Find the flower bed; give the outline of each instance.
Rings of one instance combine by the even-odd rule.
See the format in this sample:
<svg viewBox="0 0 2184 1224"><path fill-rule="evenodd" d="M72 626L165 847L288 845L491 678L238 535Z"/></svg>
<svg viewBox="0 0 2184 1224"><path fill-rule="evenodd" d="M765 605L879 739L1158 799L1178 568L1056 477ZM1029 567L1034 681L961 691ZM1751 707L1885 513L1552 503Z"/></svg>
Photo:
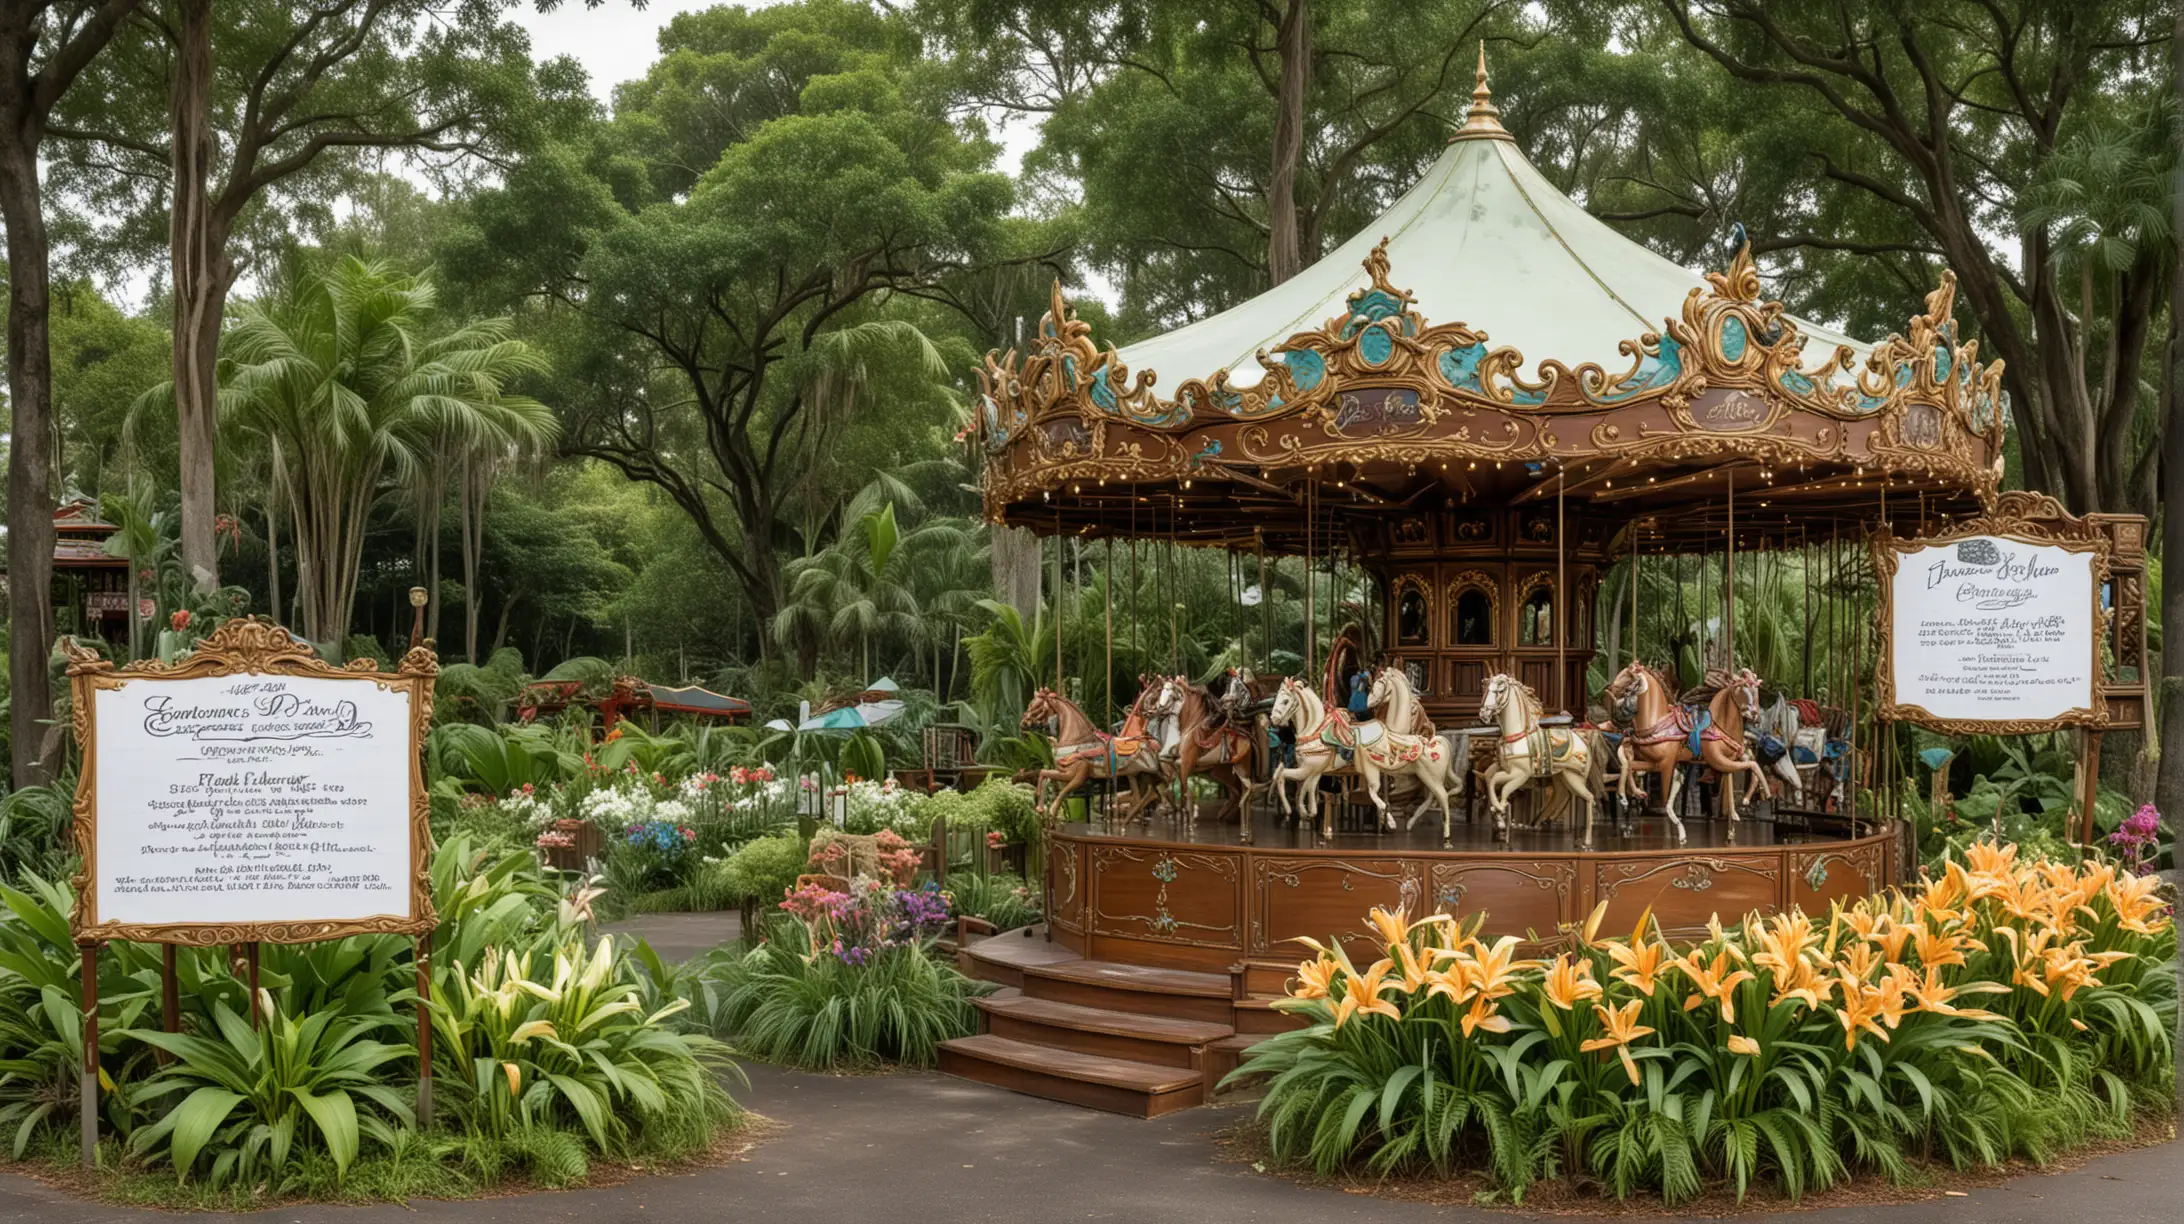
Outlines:
<svg viewBox="0 0 2184 1224"><path fill-rule="evenodd" d="M1317 1169L1483 1171L1518 1198L1537 1180L1590 1174L1618 1199L1650 1190L1675 1203L1721 1178L1739 1195L1765 1177L1793 1196L1866 1171L1902 1179L1927 1160L1967 1167L2049 1157L2077 1142L2129 1133L2143 1116L2174 1111L2175 924L2154 892L2158 881L2108 867L2017 861L2015 848L1980 845L1922 888L1839 907L1826 917L1750 915L1693 946L1672 949L1645 917L1628 938L1600 938L1593 921L1552 961L1525 960L1514 937L1488 943L1443 914L1414 923L1380 910L1370 916L1387 956L1361 970L1334 944L1301 965L1284 1008L1313 1023L1257 1044L1236 1076L1268 1079L1259 1114L1274 1159Z"/></svg>

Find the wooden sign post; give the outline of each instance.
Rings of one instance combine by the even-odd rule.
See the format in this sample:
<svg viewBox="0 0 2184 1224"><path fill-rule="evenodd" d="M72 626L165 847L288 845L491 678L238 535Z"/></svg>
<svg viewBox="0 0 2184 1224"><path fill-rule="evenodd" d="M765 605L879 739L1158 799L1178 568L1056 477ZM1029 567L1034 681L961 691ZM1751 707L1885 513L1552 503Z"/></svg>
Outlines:
<svg viewBox="0 0 2184 1224"><path fill-rule="evenodd" d="M2084 734L2080 767L2080 841L2090 840L2101 734L2111 724L2101 648L2109 627L2102 594L2110 576L2111 541L2102 525L2068 516L2050 497L2014 492L2002 495L1993 511L1934 538L1905 540L1882 536L1873 543L1879 585L1878 717L1883 722L1905 722L1947 733L2014 735L2078 727Z"/></svg>
<svg viewBox="0 0 2184 1224"><path fill-rule="evenodd" d="M163 958L162 1021L171 1032L180 1022L172 945L230 946L230 965L247 978L252 1026L263 1023L256 972L260 942L298 943L363 934L405 934L417 937L420 997L429 989L426 955L436 918L431 897L429 805L421 764L438 664L428 647L412 648L391 674L368 659L335 668L277 624L239 618L223 623L181 663L117 666L82 647L69 647L73 727L82 756L73 827L82 862L71 929L83 955L84 1043L82 1138L85 1163L96 1156L98 1071L97 949L108 940L169 944ZM429 1121L429 1017L420 1003L420 1121Z"/></svg>

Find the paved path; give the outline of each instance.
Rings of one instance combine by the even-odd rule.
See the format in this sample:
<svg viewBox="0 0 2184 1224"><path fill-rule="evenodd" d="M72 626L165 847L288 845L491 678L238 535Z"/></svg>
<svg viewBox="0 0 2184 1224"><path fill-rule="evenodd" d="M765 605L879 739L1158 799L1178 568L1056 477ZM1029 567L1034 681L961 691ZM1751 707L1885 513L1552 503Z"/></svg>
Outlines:
<svg viewBox="0 0 2184 1224"><path fill-rule="evenodd" d="M631 942L638 938L644 939L665 959L671 962L684 960L740 937L741 929L739 915L735 910L711 912L670 913L637 915L619 922L604 925L601 929Z"/></svg>
<svg viewBox="0 0 2184 1224"><path fill-rule="evenodd" d="M236 1219L268 1224L554 1224L559 1221L713 1224L723 1220L947 1220L952 1224L1018 1224L1049 1220L1297 1222L1509 1221L1508 1214L1389 1201L1290 1184L1221 1158L1213 1139L1241 1116L1236 1109L1196 1110L1147 1123L1063 1106L930 1074L823 1078L754 1065L746 1100L782 1127L736 1165L637 1181L615 1188L464 1202L369 1207L285 1208ZM1911 1204L1792 1213L1781 1218L1820 1224L2152 1224L2177 1220L2184 1144L2174 1143L2095 1161L2077 1170ZM154 1224L176 1216L77 1202L21 1177L0 1174L0 1224Z"/></svg>

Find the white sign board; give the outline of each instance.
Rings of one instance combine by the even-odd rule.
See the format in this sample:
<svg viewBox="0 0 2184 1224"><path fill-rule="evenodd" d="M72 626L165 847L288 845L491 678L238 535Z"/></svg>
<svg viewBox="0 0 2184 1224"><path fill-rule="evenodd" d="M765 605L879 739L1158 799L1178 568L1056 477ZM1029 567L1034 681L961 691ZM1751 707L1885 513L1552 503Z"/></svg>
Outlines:
<svg viewBox="0 0 2184 1224"><path fill-rule="evenodd" d="M358 679L247 673L180 679L125 679L94 692L96 819L93 885L98 921L125 926L332 923L413 918L412 701L410 688Z"/></svg>
<svg viewBox="0 0 2184 1224"><path fill-rule="evenodd" d="M2099 618L2093 552L2007 537L1979 535L1932 543L1900 545L1888 613L1892 693L1883 696L1914 721L1981 723L2083 720L2095 709Z"/></svg>

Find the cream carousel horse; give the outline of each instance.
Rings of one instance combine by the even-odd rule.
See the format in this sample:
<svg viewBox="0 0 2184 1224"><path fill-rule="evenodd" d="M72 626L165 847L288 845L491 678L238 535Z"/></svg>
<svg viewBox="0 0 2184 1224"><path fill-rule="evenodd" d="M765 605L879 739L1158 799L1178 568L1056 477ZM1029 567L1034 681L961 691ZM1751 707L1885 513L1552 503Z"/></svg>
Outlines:
<svg viewBox="0 0 2184 1224"><path fill-rule="evenodd" d="M1249 690L1231 673L1216 681L1222 688L1219 696L1178 676L1167 679L1155 708L1172 711L1178 746L1173 769L1180 782L1189 823L1196 824L1196 805L1189 801L1190 778L1201 770L1214 778L1223 789L1224 803L1214 819L1223 821L1233 809L1248 826L1251 799L1259 784L1255 780L1258 745L1243 710L1249 703Z"/></svg>
<svg viewBox="0 0 2184 1224"><path fill-rule="evenodd" d="M1302 786L1298 802L1309 817L1319 812L1318 779L1342 769L1341 752L1350 752L1349 767L1362 777L1385 830L1394 831L1395 823L1379 785L1383 774L1411 773L1440 800L1444 818L1444 845L1451 818L1447 795L1450 752L1439 739L1395 732L1379 721L1353 725L1342 711L1330 708L1307 686L1285 677L1276 695L1269 719L1275 725L1288 724L1296 734L1296 765L1276 771L1274 783L1286 814L1290 802L1281 785L1294 780ZM1330 818L1321 818L1320 835L1331 840L1333 834Z"/></svg>
<svg viewBox="0 0 2184 1224"><path fill-rule="evenodd" d="M1678 706L1666 683L1654 670L1634 661L1612 680L1606 691L1611 703L1631 702L1635 713L1624 741L1632 753L1628 773L1643 770L1659 776L1668 814L1680 845L1686 836L1678 814L1682 764L1699 759L1723 778L1722 799L1731 825L1739 820L1734 789L1727 781L1734 774L1750 775L1745 800L1749 801L1766 785L1764 768L1745 755L1744 732L1746 720L1757 716L1757 677L1747 669L1729 676L1710 698L1702 720L1691 707Z"/></svg>
<svg viewBox="0 0 2184 1224"><path fill-rule="evenodd" d="M1496 764L1485 781L1485 791L1499 829L1507 830L1510 795L1537 775L1546 774L1585 808L1586 820L1582 846L1593 845L1593 823L1598 800L1605 797L1606 743L1597 731L1541 726L1541 702L1527 686L1505 673L1489 677L1481 699L1480 718L1497 722L1500 731Z"/></svg>
<svg viewBox="0 0 2184 1224"><path fill-rule="evenodd" d="M1803 783L1794 758L1801 726L1796 707L1785 694L1778 694L1775 703L1761 709L1755 722L1746 729L1748 745L1755 759L1764 757L1761 747L1763 738L1772 737L1780 751L1772 762L1762 765L1782 781L1782 793L1788 797L1791 808L1804 807Z"/></svg>
<svg viewBox="0 0 2184 1224"><path fill-rule="evenodd" d="M1444 847L1450 843L1449 799L1462 797L1468 783L1471 733L1467 731L1438 732L1425 713L1407 677L1398 667L1376 668L1368 696L1368 706L1383 710L1386 725L1420 737L1439 741L1448 752L1448 776L1444 780L1444 792L1436 797L1420 778L1419 798L1403 828L1412 829L1429 811L1429 798L1440 798L1444 818Z"/></svg>
<svg viewBox="0 0 2184 1224"><path fill-rule="evenodd" d="M1161 770L1157 742L1145 732L1150 692L1139 694L1120 733L1112 736L1098 730L1080 708L1051 689L1041 688L1034 695L1019 725L1027 731L1051 719L1058 726L1053 739L1056 769L1038 771L1035 788L1038 812L1052 818L1066 798L1088 779L1117 779L1129 787L1130 799L1120 819L1125 822L1140 815L1157 793L1157 788L1140 788L1140 779L1159 780ZM1049 781L1061 784L1051 801L1044 798Z"/></svg>

